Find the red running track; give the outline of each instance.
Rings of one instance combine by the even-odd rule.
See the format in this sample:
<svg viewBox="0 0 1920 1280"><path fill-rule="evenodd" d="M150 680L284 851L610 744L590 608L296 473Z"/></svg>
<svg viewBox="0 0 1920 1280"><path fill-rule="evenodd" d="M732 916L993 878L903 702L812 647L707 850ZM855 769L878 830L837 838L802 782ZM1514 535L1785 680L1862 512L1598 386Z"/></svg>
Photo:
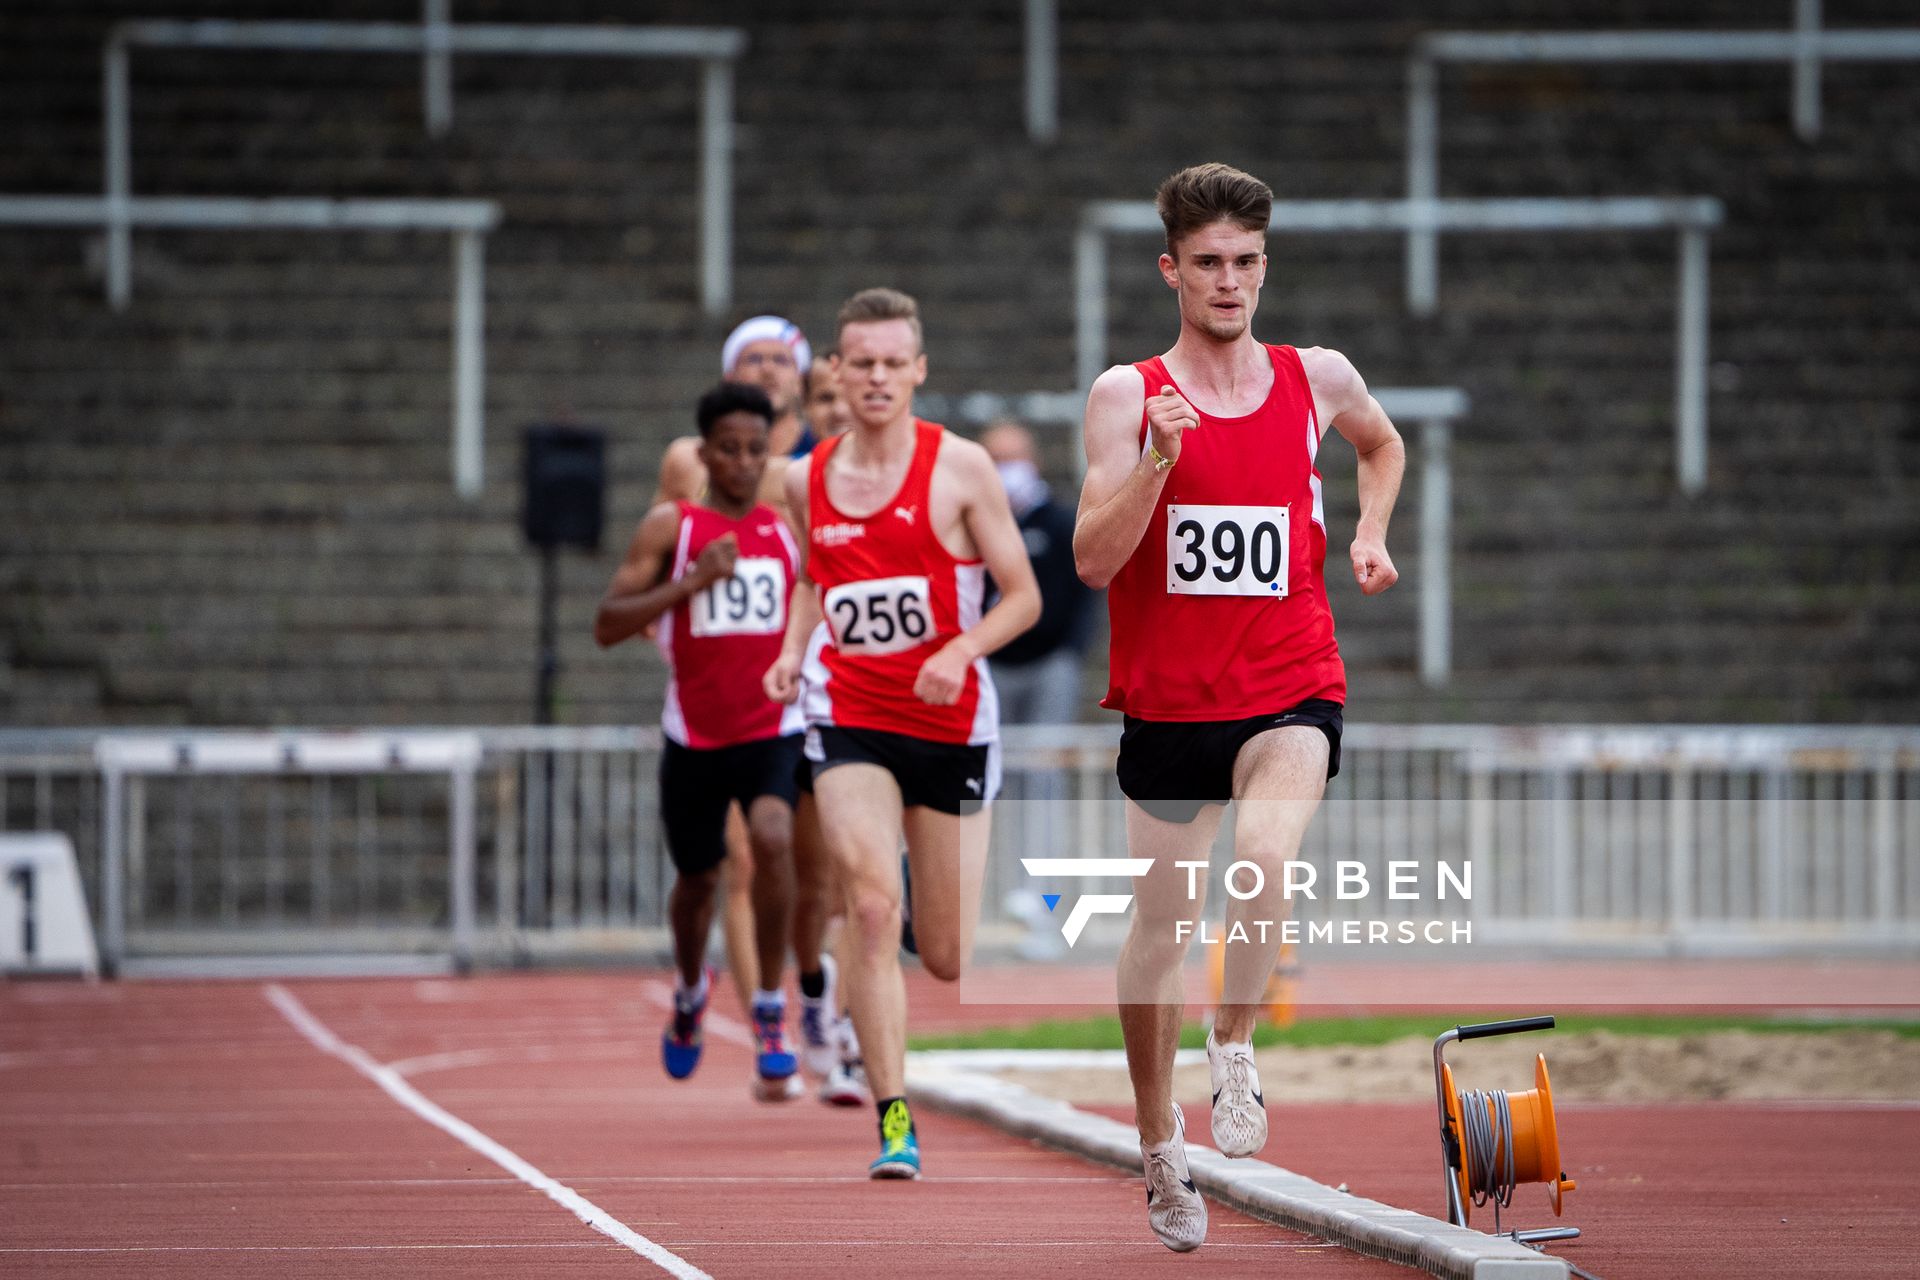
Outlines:
<svg viewBox="0 0 1920 1280"><path fill-rule="evenodd" d="M1632 1106L1558 1103L1555 1108L1563 1157L1579 1188L1567 1196L1565 1217L1554 1218L1544 1185L1519 1186L1503 1227L1578 1226L1584 1238L1550 1246L1551 1252L1606 1280L1760 1277L1880 1277L1905 1280L1920 1274L1920 1108L1911 1104L1715 1103ZM1261 1158L1365 1197L1441 1218L1445 1211L1435 1110L1431 1104L1277 1104L1269 1100L1271 1139ZM1473 1225L1492 1229L1491 1206L1474 1210ZM1130 1122L1131 1109L1089 1108Z"/></svg>
<svg viewBox="0 0 1920 1280"><path fill-rule="evenodd" d="M285 984L317 1022L422 1095L660 1249L713 1276L1031 1276L1043 1270L1116 1276L1186 1274L1361 1278L1414 1274L1214 1207L1210 1244L1196 1257L1171 1255L1146 1230L1141 1182L937 1113L920 1115L929 1175L921 1184L870 1184L863 1171L876 1145L871 1109L836 1111L809 1099L773 1107L748 1100L749 1059L725 994L710 1022L708 1057L692 1082L667 1082L657 1063L665 981L637 975L530 975L454 981L366 980ZM668 1273L402 1105L352 1064L322 1050L273 1005L261 983L14 983L0 987L0 1274L11 1276L554 1276Z"/></svg>

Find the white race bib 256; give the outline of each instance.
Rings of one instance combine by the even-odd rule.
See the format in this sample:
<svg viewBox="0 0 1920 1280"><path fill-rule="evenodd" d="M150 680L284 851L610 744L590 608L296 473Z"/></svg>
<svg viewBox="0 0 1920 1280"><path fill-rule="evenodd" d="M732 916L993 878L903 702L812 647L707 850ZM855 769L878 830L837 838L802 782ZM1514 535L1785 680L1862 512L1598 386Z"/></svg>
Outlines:
<svg viewBox="0 0 1920 1280"><path fill-rule="evenodd" d="M1171 504L1167 508L1167 591L1171 594L1284 597L1288 592L1289 524L1287 507Z"/></svg>
<svg viewBox="0 0 1920 1280"><path fill-rule="evenodd" d="M699 638L720 636L780 634L785 630L785 610L788 593L784 561L776 557L741 557L736 559L732 576L716 581L689 602L692 636Z"/></svg>
<svg viewBox="0 0 1920 1280"><path fill-rule="evenodd" d="M905 651L925 642L934 633L928 580L924 575L850 581L830 589L825 596L825 609L836 647L843 653L878 656Z"/></svg>

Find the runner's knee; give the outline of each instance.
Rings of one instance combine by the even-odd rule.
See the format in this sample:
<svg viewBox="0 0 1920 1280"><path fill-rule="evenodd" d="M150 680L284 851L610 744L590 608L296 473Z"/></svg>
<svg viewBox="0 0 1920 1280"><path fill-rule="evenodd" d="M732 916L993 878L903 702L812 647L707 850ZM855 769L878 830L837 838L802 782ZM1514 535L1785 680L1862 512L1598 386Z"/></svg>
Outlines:
<svg viewBox="0 0 1920 1280"><path fill-rule="evenodd" d="M849 919L864 946L884 948L897 945L900 921L898 896L878 886L857 884L848 891Z"/></svg>

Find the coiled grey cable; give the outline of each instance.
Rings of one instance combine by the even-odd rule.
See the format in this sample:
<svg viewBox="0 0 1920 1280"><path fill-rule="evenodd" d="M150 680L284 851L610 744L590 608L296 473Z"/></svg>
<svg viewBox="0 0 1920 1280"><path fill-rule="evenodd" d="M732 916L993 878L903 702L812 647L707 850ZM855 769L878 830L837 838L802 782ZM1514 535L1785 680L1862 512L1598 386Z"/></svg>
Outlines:
<svg viewBox="0 0 1920 1280"><path fill-rule="evenodd" d="M1509 1207L1517 1183L1512 1121L1508 1095L1504 1090L1466 1091L1460 1094L1463 1155L1472 1202L1477 1208L1491 1198L1499 1208Z"/></svg>

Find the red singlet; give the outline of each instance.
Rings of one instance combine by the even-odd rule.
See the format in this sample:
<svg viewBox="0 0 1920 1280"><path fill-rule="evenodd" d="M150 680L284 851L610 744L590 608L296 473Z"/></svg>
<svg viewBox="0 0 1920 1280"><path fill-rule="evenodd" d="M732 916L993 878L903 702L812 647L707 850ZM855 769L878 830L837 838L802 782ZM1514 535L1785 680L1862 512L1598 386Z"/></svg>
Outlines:
<svg viewBox="0 0 1920 1280"><path fill-rule="evenodd" d="M985 570L981 560L958 560L940 542L930 520L930 486L945 428L915 419L915 450L900 490L877 510L859 518L837 510L827 496L825 476L829 460L851 433L820 442L810 456L808 493L810 537L808 572L819 590L831 641L806 669L806 724L882 730L945 743L978 744L997 739L998 704L984 659L974 661L956 704L936 707L917 698L912 690L923 662L981 617Z"/></svg>
<svg viewBox="0 0 1920 1280"><path fill-rule="evenodd" d="M797 709L769 701L762 688L761 676L780 654L787 618L787 605L799 558L790 532L773 508L761 503L739 521L683 499L671 581L684 577L703 547L731 531L739 547L734 574L675 606L662 621L657 640L671 670L661 722L665 735L683 747L710 749L800 732L803 726Z"/></svg>
<svg viewBox="0 0 1920 1280"><path fill-rule="evenodd" d="M1142 540L1110 585L1110 687L1101 705L1147 720L1188 722L1237 719L1284 710L1310 698L1344 702L1347 688L1322 574L1327 547L1320 477L1312 465L1321 436L1308 379L1294 347L1266 346L1274 367L1273 389L1259 409L1244 417L1222 418L1199 412L1200 427L1187 433ZM1149 398L1174 381L1159 357L1137 364ZM1140 439L1145 448L1148 429L1143 411Z"/></svg>

